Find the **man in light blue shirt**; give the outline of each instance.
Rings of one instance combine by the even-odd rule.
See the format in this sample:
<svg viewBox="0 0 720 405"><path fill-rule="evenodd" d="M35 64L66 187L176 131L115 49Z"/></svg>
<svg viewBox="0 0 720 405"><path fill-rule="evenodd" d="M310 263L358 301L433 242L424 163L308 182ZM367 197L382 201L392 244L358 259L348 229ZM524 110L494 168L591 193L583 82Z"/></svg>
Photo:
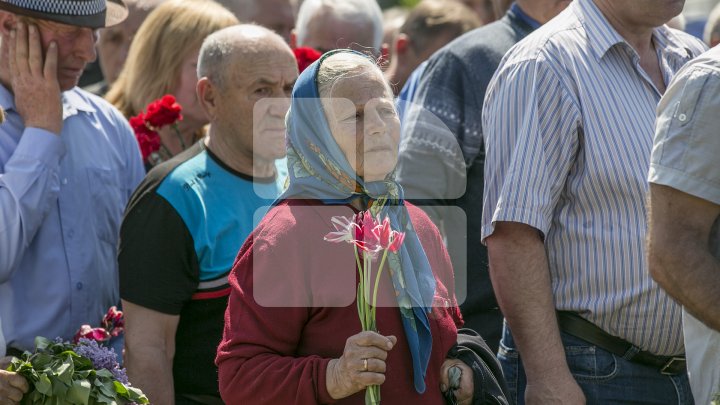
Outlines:
<svg viewBox="0 0 720 405"><path fill-rule="evenodd" d="M125 119L105 101L75 87L86 64L96 58L94 48L98 28L118 23L126 17L127 10L120 0L71 0L66 2L38 1L33 4L34 10L26 10L27 2L16 0L0 1L0 104L6 115L0 129L0 316L9 354L31 349L36 335L69 340L82 324L98 325L107 309L119 302L116 254L120 220L127 200L144 173L137 144Z"/></svg>

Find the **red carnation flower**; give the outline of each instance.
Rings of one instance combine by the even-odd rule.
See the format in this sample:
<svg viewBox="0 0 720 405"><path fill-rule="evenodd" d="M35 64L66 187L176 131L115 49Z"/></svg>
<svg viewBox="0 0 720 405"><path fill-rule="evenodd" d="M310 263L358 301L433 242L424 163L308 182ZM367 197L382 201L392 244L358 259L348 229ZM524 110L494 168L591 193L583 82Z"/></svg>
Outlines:
<svg viewBox="0 0 720 405"><path fill-rule="evenodd" d="M151 127L158 129L167 125L173 124L183 118L181 113L182 108L176 101L175 97L171 95L166 95L159 99L154 101L147 106L147 112L145 116L145 121L150 124Z"/></svg>
<svg viewBox="0 0 720 405"><path fill-rule="evenodd" d="M181 112L182 108L176 101L175 97L169 94L150 103L147 107L145 112L141 112L128 120L134 132L142 154L143 160L149 162L151 156L161 148L162 143L157 131L163 127L169 125L174 125L175 131L179 134L176 122L183 119ZM159 157L156 153L152 163L157 164Z"/></svg>
<svg viewBox="0 0 720 405"><path fill-rule="evenodd" d="M144 161L147 161L150 155L160 149L161 141L158 133L148 128L145 114L141 112L136 116L130 118L129 122L135 134Z"/></svg>
<svg viewBox="0 0 720 405"><path fill-rule="evenodd" d="M307 67L320 58L322 54L318 51L312 48L308 47L301 47L293 49L298 66L298 69L300 73L304 71Z"/></svg>

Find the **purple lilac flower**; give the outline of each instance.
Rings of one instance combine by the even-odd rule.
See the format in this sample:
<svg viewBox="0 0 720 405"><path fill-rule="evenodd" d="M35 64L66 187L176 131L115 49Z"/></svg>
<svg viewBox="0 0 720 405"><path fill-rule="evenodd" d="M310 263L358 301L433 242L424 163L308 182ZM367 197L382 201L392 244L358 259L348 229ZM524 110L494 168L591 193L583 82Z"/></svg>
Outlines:
<svg viewBox="0 0 720 405"><path fill-rule="evenodd" d="M121 368L116 360L116 355L114 349L101 346L94 340L82 338L81 337L75 350L78 354L91 360L95 369L108 369L118 381L124 384L129 385L128 377L124 368Z"/></svg>

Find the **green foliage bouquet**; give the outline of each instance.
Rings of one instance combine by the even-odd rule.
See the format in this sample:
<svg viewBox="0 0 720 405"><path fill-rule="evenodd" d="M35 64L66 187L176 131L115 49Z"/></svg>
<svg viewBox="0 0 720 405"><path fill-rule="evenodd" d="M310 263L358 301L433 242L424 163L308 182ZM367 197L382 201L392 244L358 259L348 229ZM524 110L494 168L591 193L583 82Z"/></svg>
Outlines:
<svg viewBox="0 0 720 405"><path fill-rule="evenodd" d="M139 390L130 386L124 369L119 366L114 350L101 346L94 340L81 338L76 345L57 339L53 341L38 336L35 340L36 349L34 353L26 352L18 358L14 358L8 369L25 377L31 387L22 400L21 405L47 405L76 404L83 405L106 404L116 405L135 404L149 404L148 398Z"/></svg>

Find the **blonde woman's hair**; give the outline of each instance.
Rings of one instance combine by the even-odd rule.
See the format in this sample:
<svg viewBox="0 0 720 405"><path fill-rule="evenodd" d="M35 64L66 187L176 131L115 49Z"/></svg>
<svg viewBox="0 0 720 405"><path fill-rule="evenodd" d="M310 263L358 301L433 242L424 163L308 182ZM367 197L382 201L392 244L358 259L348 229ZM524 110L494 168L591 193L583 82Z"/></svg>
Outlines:
<svg viewBox="0 0 720 405"><path fill-rule="evenodd" d="M106 95L106 99L116 107L128 118L143 110L147 104L164 95L173 91L179 79L183 61L189 53L199 49L205 37L220 29L240 23L231 12L212 0L169 0L160 5L148 16L139 29L131 45L126 62L119 76Z"/></svg>

